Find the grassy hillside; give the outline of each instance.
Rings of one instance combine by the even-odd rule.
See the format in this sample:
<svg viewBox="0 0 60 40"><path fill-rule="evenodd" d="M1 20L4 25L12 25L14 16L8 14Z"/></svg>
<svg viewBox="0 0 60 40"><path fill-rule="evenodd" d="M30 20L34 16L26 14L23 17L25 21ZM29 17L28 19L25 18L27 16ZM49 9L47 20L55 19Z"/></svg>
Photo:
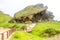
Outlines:
<svg viewBox="0 0 60 40"><path fill-rule="evenodd" d="M29 33L18 31L16 31L13 36L12 36L10 40L44 40L44 39L37 36L35 36Z"/></svg>
<svg viewBox="0 0 60 40"><path fill-rule="evenodd" d="M10 28L16 24L10 23L7 22L9 21L13 18L7 14L6 14L1 11L0 12L0 27L9 28Z"/></svg>
<svg viewBox="0 0 60 40"><path fill-rule="evenodd" d="M34 29L33 29L31 33L35 35L39 36L43 35L42 36L44 35L48 36L50 35L50 36L60 33L60 22L39 22L41 23L37 23L37 24ZM44 33L45 33L46 34L44 34Z"/></svg>
<svg viewBox="0 0 60 40"><path fill-rule="evenodd" d="M0 12L0 27L9 28L14 28L14 27L18 30L22 29L22 27L25 27L25 24L19 24L13 23L9 23L10 20L11 22L12 17L7 14L6 14L1 11Z"/></svg>
<svg viewBox="0 0 60 40"><path fill-rule="evenodd" d="M0 23L7 22L10 20L11 20L11 16L8 15L3 13L4 12L0 11Z"/></svg>
<svg viewBox="0 0 60 40"><path fill-rule="evenodd" d="M46 38L53 37L55 35L60 34L60 22L41 22L37 23L37 24L33 30L31 31L33 32L26 33L28 32L23 32L19 31L15 32L13 36L12 36L10 40L46 40Z"/></svg>

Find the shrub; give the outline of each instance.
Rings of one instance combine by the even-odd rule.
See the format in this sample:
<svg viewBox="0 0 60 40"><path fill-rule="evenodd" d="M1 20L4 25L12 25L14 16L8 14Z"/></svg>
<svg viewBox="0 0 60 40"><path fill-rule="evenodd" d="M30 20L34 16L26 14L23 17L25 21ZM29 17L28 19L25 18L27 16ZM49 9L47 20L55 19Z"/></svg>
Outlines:
<svg viewBox="0 0 60 40"><path fill-rule="evenodd" d="M15 24L13 23L8 23L4 22L6 23L0 23L0 26L6 28L14 28Z"/></svg>
<svg viewBox="0 0 60 40"><path fill-rule="evenodd" d="M21 23L20 24L16 24L16 29L18 30L22 30L26 29L27 26L25 24Z"/></svg>
<svg viewBox="0 0 60 40"><path fill-rule="evenodd" d="M44 33L40 34L43 36L47 36L50 37L60 33L60 31L58 31L52 28L49 28L45 30Z"/></svg>
<svg viewBox="0 0 60 40"><path fill-rule="evenodd" d="M60 33L60 22L41 22L37 23L37 24L34 29L33 29L31 33L34 35L39 36L45 36L43 35L48 36L51 35L49 36L55 35ZM44 32L46 32L50 33L48 34Z"/></svg>

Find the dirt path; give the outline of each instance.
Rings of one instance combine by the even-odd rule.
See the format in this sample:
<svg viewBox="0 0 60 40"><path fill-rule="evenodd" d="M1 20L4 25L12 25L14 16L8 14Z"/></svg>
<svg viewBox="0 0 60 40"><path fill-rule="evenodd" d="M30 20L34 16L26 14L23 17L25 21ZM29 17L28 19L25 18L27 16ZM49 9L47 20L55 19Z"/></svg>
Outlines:
<svg viewBox="0 0 60 40"><path fill-rule="evenodd" d="M48 38L46 39L49 40L60 40L60 34L56 35L54 37Z"/></svg>
<svg viewBox="0 0 60 40"><path fill-rule="evenodd" d="M7 29L0 27L0 40L2 40L2 33L4 33L4 39L6 40L7 38L7 32L5 32L11 29Z"/></svg>
<svg viewBox="0 0 60 40"><path fill-rule="evenodd" d="M27 30L25 31L33 31L31 30L35 27L36 23L31 23L33 24L26 24L27 26Z"/></svg>
<svg viewBox="0 0 60 40"><path fill-rule="evenodd" d="M0 27L0 33L2 33L8 30L11 30L9 29L8 29Z"/></svg>

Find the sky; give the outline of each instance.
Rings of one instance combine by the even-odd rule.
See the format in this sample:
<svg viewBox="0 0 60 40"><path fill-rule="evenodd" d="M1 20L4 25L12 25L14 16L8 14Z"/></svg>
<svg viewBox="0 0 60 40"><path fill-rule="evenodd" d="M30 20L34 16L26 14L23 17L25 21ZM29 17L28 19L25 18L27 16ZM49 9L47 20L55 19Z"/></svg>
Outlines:
<svg viewBox="0 0 60 40"><path fill-rule="evenodd" d="M56 20L60 21L60 0L0 0L0 11L4 11L3 12L10 15L11 16L12 16L17 12L21 10L27 6L30 5L34 5L39 3L43 3L43 4L48 6L48 10L52 12L53 12L54 17L55 15L54 20Z"/></svg>

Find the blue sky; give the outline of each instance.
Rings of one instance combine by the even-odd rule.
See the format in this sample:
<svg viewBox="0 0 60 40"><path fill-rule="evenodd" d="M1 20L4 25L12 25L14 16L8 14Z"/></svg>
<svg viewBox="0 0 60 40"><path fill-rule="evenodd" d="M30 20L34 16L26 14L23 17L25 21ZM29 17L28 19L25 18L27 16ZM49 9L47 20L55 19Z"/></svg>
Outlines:
<svg viewBox="0 0 60 40"><path fill-rule="evenodd" d="M6 12L4 13L11 15L9 16L13 16L15 13L16 12L23 9L24 8L29 5L34 5L35 4L42 3L48 6L48 10L53 12L53 13L55 16L54 20L55 19L56 20L60 20L60 0L0 0L0 11Z"/></svg>

